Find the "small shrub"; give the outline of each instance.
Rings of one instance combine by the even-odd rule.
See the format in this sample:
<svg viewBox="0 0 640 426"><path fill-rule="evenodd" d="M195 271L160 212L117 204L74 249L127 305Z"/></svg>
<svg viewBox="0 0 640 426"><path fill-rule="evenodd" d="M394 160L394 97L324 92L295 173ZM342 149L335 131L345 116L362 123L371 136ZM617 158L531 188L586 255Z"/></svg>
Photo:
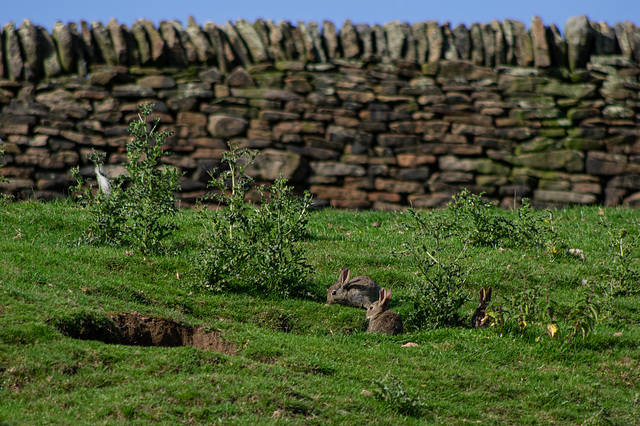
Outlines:
<svg viewBox="0 0 640 426"><path fill-rule="evenodd" d="M518 293L509 297L504 297L500 301L492 303L487 309L487 314L491 319L492 325L514 331L522 334L527 330L538 328L543 332L535 339L539 341L546 336L552 339L563 337L565 341L569 341L579 334L584 338L590 333L601 318L601 312L604 302L598 294L598 290L587 286L579 290L576 297L567 305L562 306L554 298L549 286L524 289Z"/></svg>
<svg viewBox="0 0 640 426"><path fill-rule="evenodd" d="M152 112L153 103L145 103L139 106L139 119L129 124L129 132L134 138L127 146L126 175L113 179L110 183L111 189L107 192L100 190L94 193L93 188L79 175L79 168L72 169L72 175L78 183L74 188L81 203L88 207L92 214L93 222L83 237L85 242L120 245L130 245L144 252L157 252L163 250L163 241L177 228L171 219L177 212L176 193L179 189L180 171L171 167L160 166L160 159L168 154L162 149L163 143L171 136L170 132L156 131L159 121L156 117L149 127L148 118ZM100 155L93 151L88 157L98 170L102 163Z"/></svg>
<svg viewBox="0 0 640 426"><path fill-rule="evenodd" d="M422 279L408 284L409 297L413 306L407 318L407 323L417 329L432 327L441 327L460 324L461 319L458 311L468 299L468 294L464 288L465 282L470 270L462 267L460 261L466 251L466 243L453 261L444 261L444 253L450 249L450 245L445 245L445 241L458 233L457 226L453 223L446 220L434 220L434 212L428 212L425 217L410 208L409 213L414 222L408 227L414 231L414 240L404 244L404 254L411 256L422 275ZM433 241L431 250L428 245L429 241Z"/></svg>
<svg viewBox="0 0 640 426"><path fill-rule="evenodd" d="M593 330L600 318L601 307L602 303L596 292L587 290L582 292L575 300L566 315L566 319L569 323L568 329L569 331L568 340L579 334L584 338Z"/></svg>
<svg viewBox="0 0 640 426"><path fill-rule="evenodd" d="M601 224L607 231L608 236L607 245L612 257L607 266L610 278L610 287L609 291L612 296L626 296L640 293L640 236L637 231L638 224L634 224L635 232L631 232L625 227L614 229L603 215L601 219Z"/></svg>
<svg viewBox="0 0 640 426"><path fill-rule="evenodd" d="M510 219L494 213L498 208L491 203L482 199L483 194L473 194L463 188L459 193L453 196L453 200L449 203L448 208L453 214L454 222L458 225L461 236L473 244L509 247L525 247L534 246L543 247L553 243L553 232L551 226L551 212L537 211L532 209L528 199L523 199L521 207L516 210L516 218Z"/></svg>
<svg viewBox="0 0 640 426"><path fill-rule="evenodd" d="M404 254L410 255L421 274L422 279L408 285L409 297L413 305L407 319L408 324L416 328L455 326L461 323L459 310L470 297L465 289L467 278L470 274L470 268L465 266L468 245L480 245L520 247L557 245L551 224L553 219L548 212L541 213L533 210L527 199L523 200L522 207L516 211L516 217L512 219L496 213L496 206L479 196L463 189L452 199L445 211L420 213L410 209L409 216L413 221L407 227L413 231L413 241L404 244ZM523 327L532 321L546 321L540 317L545 313L547 322L551 321L548 317L553 316L553 303L541 296L541 289L533 288L506 302L499 311L488 309L487 313L494 316L493 322L502 325L507 318ZM549 303L544 309L536 305L543 299Z"/></svg>
<svg viewBox="0 0 640 426"><path fill-rule="evenodd" d="M203 222L206 229L206 246L196 260L196 267L205 288L217 291L245 291L284 298L313 295L307 287L311 267L306 261L304 247L301 243L307 232L308 213L312 202L310 194L306 192L302 198L293 195L292 188L286 185L287 180L281 176L268 188L260 187L261 207L253 206L245 202L245 196L250 188L251 178L245 175L245 168L255 160L256 152L229 145L229 151L224 154L222 161L229 168L216 177L214 171L210 185L217 190L207 198L218 201L220 209L214 210L203 210Z"/></svg>
<svg viewBox="0 0 640 426"><path fill-rule="evenodd" d="M372 383L375 387L372 393L375 398L382 403L389 409L394 411L400 414L415 417L420 417L428 408L426 401L422 398L414 395L406 391L402 382L395 378L391 377L386 377L381 380L373 380Z"/></svg>

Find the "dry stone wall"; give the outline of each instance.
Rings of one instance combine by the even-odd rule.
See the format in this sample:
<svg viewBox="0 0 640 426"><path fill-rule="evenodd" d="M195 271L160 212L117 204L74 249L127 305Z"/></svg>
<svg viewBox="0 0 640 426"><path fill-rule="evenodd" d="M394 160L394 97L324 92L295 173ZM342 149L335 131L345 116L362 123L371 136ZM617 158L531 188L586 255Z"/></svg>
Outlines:
<svg viewBox="0 0 640 426"><path fill-rule="evenodd" d="M5 143L0 173L9 179L0 190L20 196L49 199L65 195L71 183L69 169L78 164L87 177L93 172L85 157L93 149L107 153L106 169L111 176L122 173L128 123L137 117L136 105L149 100L156 103L155 113L164 129L175 131L167 148L176 153L166 161L184 171L182 199L186 206L205 193L209 170L218 166L227 141L261 150L256 165L249 171L260 182L270 182L282 173L300 190L309 188L320 206L385 209L441 206L463 186L509 206L522 197L530 197L536 205L596 204L640 206L640 29L628 22L611 25L581 17L570 18L562 36L557 28L534 18L528 31L523 23L509 20L455 27L431 21L410 25L393 21L382 26L354 25L348 21L337 31L332 23L248 22L241 20L226 25L164 22L157 26L142 19L129 28L112 20L105 27L100 23L56 24L51 33L25 19L18 29L14 23L5 24L0 33L0 135Z"/></svg>

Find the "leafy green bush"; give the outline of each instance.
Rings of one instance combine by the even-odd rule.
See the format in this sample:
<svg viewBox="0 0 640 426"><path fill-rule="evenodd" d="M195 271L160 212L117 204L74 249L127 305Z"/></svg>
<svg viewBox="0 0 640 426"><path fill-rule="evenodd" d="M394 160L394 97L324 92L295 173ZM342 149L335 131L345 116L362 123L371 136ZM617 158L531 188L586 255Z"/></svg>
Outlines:
<svg viewBox="0 0 640 426"><path fill-rule="evenodd" d="M482 194L476 195L463 188L452 200L445 211L420 213L410 208L409 215L413 222L407 226L412 232L413 240L404 244L406 254L410 255L421 273L422 279L408 284L409 298L413 305L406 322L414 328L442 327L461 324L459 310L469 298L465 283L472 270L466 263L469 245L509 247L550 247L556 250L558 243L552 227L552 217L550 212L533 210L525 198L513 218L506 217L490 202L483 200ZM541 318L543 313L549 313L553 306L542 309L537 305L548 298L541 298L541 288L527 290L536 294L524 293L504 303L499 314L494 312L494 323L503 324L513 322L522 325L532 321L551 322L549 318Z"/></svg>
<svg viewBox="0 0 640 426"><path fill-rule="evenodd" d="M566 305L562 305L556 300L549 286L526 288L515 294L500 298L489 305L486 311L492 326L504 328L513 332L522 334L527 330L537 329L542 332L535 340L541 340L544 336L552 339L562 337L566 341L572 340L575 336L580 335L584 338L590 333L601 318L602 308L605 304L600 295L598 289L593 288L584 282L584 287L577 290L575 297Z"/></svg>
<svg viewBox="0 0 640 426"><path fill-rule="evenodd" d="M230 145L222 160L228 168L216 177L214 170L210 184L216 190L207 198L218 202L218 209L202 209L206 246L196 259L196 267L204 287L216 291L243 291L286 298L313 295L308 286L308 277L312 267L306 261L304 247L301 243L306 235L309 209L312 203L310 194L306 191L302 198L293 195L292 188L286 185L287 180L281 176L268 188L258 188L261 199L261 207L256 207L244 201L253 179L245 174L246 167L254 161L257 152Z"/></svg>
<svg viewBox="0 0 640 426"><path fill-rule="evenodd" d="M636 231L629 231L627 227L613 228L607 220L605 216L602 216L600 223L607 232L607 245L613 259L608 264L610 280L609 289L613 296L625 296L640 293L640 236L637 230L640 224L639 222L631 225Z"/></svg>
<svg viewBox="0 0 640 426"><path fill-rule="evenodd" d="M372 393L374 397L388 408L400 414L415 417L420 417L427 410L428 406L424 399L411 393L406 391L402 382L393 377L386 377L381 380L373 380L372 383L376 386Z"/></svg>
<svg viewBox="0 0 640 426"><path fill-rule="evenodd" d="M176 227L172 219L177 212L176 193L179 189L180 172L174 167L159 166L161 158L169 154L162 149L163 143L170 137L172 133L156 130L160 119L154 119L152 123L148 123L148 118L153 109L153 103L145 103L139 106L139 119L130 123L129 132L134 138L127 146L127 174L111 180L109 190L101 189L94 193L92 184L87 186L77 167L72 170L72 175L78 183L73 189L77 191L79 200L92 212L93 222L84 234L84 242L120 245L131 245L144 253L162 251L164 241ZM96 151L87 157L96 166L96 175L103 163Z"/></svg>
<svg viewBox="0 0 640 426"><path fill-rule="evenodd" d="M523 199L520 208L516 209L517 218L511 219L495 213L498 209L493 203L483 200L481 194L473 194L463 188L459 193L453 196L453 200L449 203L448 208L453 214L454 220L461 232L461 236L468 239L470 243L484 245L508 247L525 247L534 245L542 247L553 243L553 231L551 227L551 213L546 211L537 211L532 209L528 199Z"/></svg>
<svg viewBox="0 0 640 426"><path fill-rule="evenodd" d="M409 212L413 222L407 226L413 231L413 241L404 244L404 254L411 256L415 264L420 270L422 279L408 284L409 296L413 306L407 318L407 323L412 327L418 329L433 327L441 327L460 324L461 319L458 311L468 299L468 294L464 287L470 269L461 267L460 260L465 256L466 248L466 243L452 261L445 261L443 254L453 248L448 243L449 239L457 235L459 231L456 223L449 221L440 216L439 220L435 219L436 212L426 212L422 215L411 208Z"/></svg>

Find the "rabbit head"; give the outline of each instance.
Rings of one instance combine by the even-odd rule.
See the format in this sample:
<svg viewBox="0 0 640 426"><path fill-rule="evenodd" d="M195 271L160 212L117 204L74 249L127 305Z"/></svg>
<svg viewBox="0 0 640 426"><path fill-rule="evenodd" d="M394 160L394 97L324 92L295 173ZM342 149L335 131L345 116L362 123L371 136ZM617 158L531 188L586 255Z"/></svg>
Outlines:
<svg viewBox="0 0 640 426"><path fill-rule="evenodd" d="M488 319L486 313L486 309L488 305L491 300L492 287L490 287L486 290L482 287L479 292L479 301L478 306L474 312L472 316L471 323L473 328L484 328L489 326Z"/></svg>
<svg viewBox="0 0 640 426"><path fill-rule="evenodd" d="M367 276L358 276L350 280L350 272L349 268L341 268L340 271L338 281L329 288L327 292L327 304L338 304L366 309L370 304L378 299L378 294L380 287L373 279Z"/></svg>
<svg viewBox="0 0 640 426"><path fill-rule="evenodd" d="M368 332L391 334L392 335L398 334L403 332L403 325L401 317L396 312L388 310L388 306L392 295L392 289L386 290L382 287L379 292L379 299L368 306L366 316L369 319Z"/></svg>

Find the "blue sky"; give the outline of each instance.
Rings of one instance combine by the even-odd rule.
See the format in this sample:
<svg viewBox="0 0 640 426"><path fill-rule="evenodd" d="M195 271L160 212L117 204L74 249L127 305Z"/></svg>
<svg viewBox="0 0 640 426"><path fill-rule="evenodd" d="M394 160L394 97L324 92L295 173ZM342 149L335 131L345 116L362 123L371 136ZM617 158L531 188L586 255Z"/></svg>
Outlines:
<svg viewBox="0 0 640 426"><path fill-rule="evenodd" d="M555 23L562 32L568 17L584 14L591 20L606 22L611 25L628 19L636 25L640 25L640 0L403 0L152 0L4 0L0 10L0 26L12 20L18 26L26 18L50 30L55 22L101 21L106 24L109 19L115 18L121 23L130 25L139 18L149 19L156 24L162 20L177 19L185 24L191 14L199 24L208 21L221 24L243 18L251 22L259 18L294 22L301 20L306 22L330 20L339 28L347 18L354 23L381 24L394 20L405 21L411 23L430 20L449 22L454 26L460 23L468 25L474 22L486 23L494 19L515 19L523 22L528 27L534 15L540 16L546 25Z"/></svg>

